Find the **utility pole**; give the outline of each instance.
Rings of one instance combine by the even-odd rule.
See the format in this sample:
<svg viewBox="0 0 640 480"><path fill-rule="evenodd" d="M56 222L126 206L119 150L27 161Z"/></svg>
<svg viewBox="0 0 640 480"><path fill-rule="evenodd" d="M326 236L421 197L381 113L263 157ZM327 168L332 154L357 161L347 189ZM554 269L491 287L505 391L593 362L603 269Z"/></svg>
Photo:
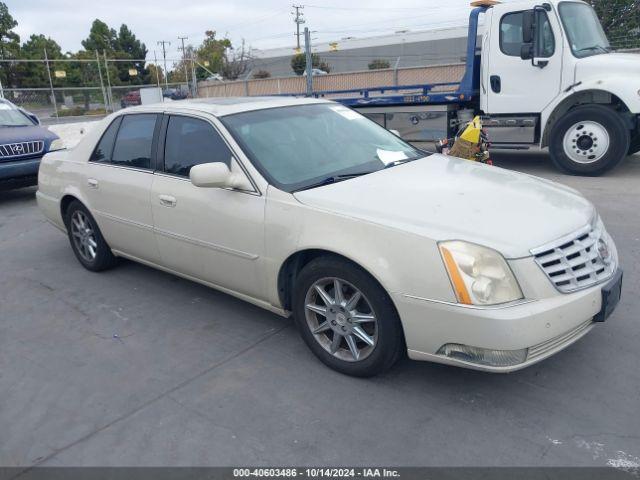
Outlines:
<svg viewBox="0 0 640 480"><path fill-rule="evenodd" d="M304 15L301 11L304 7L304 5L295 5L295 4L291 6L295 9L295 12L291 12L295 17L294 21L296 24L296 30L297 46L297 50L300 50L301 46L300 41L300 36L301 34L300 29L300 25L305 23L303 16Z"/></svg>
<svg viewBox="0 0 640 480"><path fill-rule="evenodd" d="M168 89L168 76L166 58L166 45L171 45L171 42L163 40L157 42L157 44L162 46L162 50L164 63L164 69L165 85L165 89Z"/></svg>
<svg viewBox="0 0 640 480"><path fill-rule="evenodd" d="M189 88L189 77L187 67L187 59L185 47L185 43L184 42L189 38L185 36L183 37L178 36L180 37L177 38L181 41L182 45L181 49L182 51L182 55L183 67L185 76L185 80L187 84L187 88Z"/></svg>
<svg viewBox="0 0 640 480"><path fill-rule="evenodd" d="M305 43L306 69L306 83L307 89L306 93L309 98L313 95L313 67L312 63L311 42L309 27L305 27L304 31Z"/></svg>

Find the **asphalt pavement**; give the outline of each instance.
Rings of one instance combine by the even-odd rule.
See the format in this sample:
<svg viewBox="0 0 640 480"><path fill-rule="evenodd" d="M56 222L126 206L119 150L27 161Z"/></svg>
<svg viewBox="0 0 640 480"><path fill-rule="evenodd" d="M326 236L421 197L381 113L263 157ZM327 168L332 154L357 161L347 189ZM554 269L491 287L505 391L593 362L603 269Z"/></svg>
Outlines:
<svg viewBox="0 0 640 480"><path fill-rule="evenodd" d="M129 261L101 275L85 271L76 260L64 235L46 222L36 207L33 188L0 193L0 466L65 465L135 466L298 465L479 466L610 466L626 470L640 466L640 242L640 156L631 157L609 175L599 178L570 177L557 173L544 155L496 155L497 164L563 182L581 191L597 206L617 244L625 272L623 300L612 317L570 348L530 369L506 375L487 374L439 365L403 360L387 374L373 379L354 379L329 370L310 353L289 321L219 292Z"/></svg>

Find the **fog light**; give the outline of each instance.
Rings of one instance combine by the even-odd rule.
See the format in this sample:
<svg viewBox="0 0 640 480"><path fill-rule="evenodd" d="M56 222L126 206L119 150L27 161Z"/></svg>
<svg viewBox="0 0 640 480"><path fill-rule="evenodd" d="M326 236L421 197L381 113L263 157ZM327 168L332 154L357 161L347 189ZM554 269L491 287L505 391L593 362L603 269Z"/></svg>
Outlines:
<svg viewBox="0 0 640 480"><path fill-rule="evenodd" d="M514 350L492 350L458 344L446 344L440 348L437 354L474 364L499 367L504 367L517 365L525 362L528 353L528 349Z"/></svg>

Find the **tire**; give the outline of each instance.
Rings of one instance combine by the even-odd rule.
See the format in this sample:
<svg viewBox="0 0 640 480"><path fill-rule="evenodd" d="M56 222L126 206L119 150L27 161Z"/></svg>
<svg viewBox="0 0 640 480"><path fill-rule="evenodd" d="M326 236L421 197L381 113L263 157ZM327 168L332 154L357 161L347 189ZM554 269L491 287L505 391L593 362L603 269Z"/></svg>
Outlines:
<svg viewBox="0 0 640 480"><path fill-rule="evenodd" d="M94 218L82 203L76 200L68 206L65 216L65 223L67 230L70 243L75 256L84 267L89 270L95 272L106 270L115 266L119 260L114 255L104 239Z"/></svg>
<svg viewBox="0 0 640 480"><path fill-rule="evenodd" d="M324 256L313 260L303 268L297 278L293 296L294 317L302 338L311 350L324 364L337 371L350 376L363 377L375 376L388 370L406 350L400 319L388 294L369 274L360 268L338 257ZM335 300L336 279L342 294L342 302L326 302L316 287L320 287L331 300ZM325 313L317 313L317 307L324 308ZM360 297L354 296L355 292L360 292ZM315 309L311 309L306 306L311 304Z"/></svg>
<svg viewBox="0 0 640 480"><path fill-rule="evenodd" d="M640 150L640 133L636 133L636 134L631 140L629 148L627 154L630 155L634 155L634 154L639 152Z"/></svg>
<svg viewBox="0 0 640 480"><path fill-rule="evenodd" d="M573 108L552 127L549 146L551 157L555 165L562 170L573 175L594 176L600 175L616 166L628 153L630 142L630 131L620 115L610 108L602 105L590 105Z"/></svg>

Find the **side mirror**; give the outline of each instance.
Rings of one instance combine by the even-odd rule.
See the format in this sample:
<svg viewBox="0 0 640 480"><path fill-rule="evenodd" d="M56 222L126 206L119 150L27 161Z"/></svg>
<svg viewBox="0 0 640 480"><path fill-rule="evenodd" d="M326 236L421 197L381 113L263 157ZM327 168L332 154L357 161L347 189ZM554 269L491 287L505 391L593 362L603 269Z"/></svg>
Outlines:
<svg viewBox="0 0 640 480"><path fill-rule="evenodd" d="M227 165L221 162L215 162L196 165L190 169L190 179L193 185L197 187L208 188L225 188L230 187L232 176L231 172Z"/></svg>
<svg viewBox="0 0 640 480"><path fill-rule="evenodd" d="M388 131L396 136L401 138L401 135L399 131L394 129L391 129Z"/></svg>
<svg viewBox="0 0 640 480"><path fill-rule="evenodd" d="M225 163L219 162L214 162L197 165L191 168L189 176L192 184L197 187L206 188L229 188L246 190L252 187L245 178L238 174L233 173Z"/></svg>
<svg viewBox="0 0 640 480"><path fill-rule="evenodd" d="M535 36L535 10L527 10L523 12L522 28L523 26L523 44L533 44Z"/></svg>
<svg viewBox="0 0 640 480"><path fill-rule="evenodd" d="M521 49L520 58L523 60L530 60L534 58L534 51L533 44L530 43L526 43L522 45Z"/></svg>

